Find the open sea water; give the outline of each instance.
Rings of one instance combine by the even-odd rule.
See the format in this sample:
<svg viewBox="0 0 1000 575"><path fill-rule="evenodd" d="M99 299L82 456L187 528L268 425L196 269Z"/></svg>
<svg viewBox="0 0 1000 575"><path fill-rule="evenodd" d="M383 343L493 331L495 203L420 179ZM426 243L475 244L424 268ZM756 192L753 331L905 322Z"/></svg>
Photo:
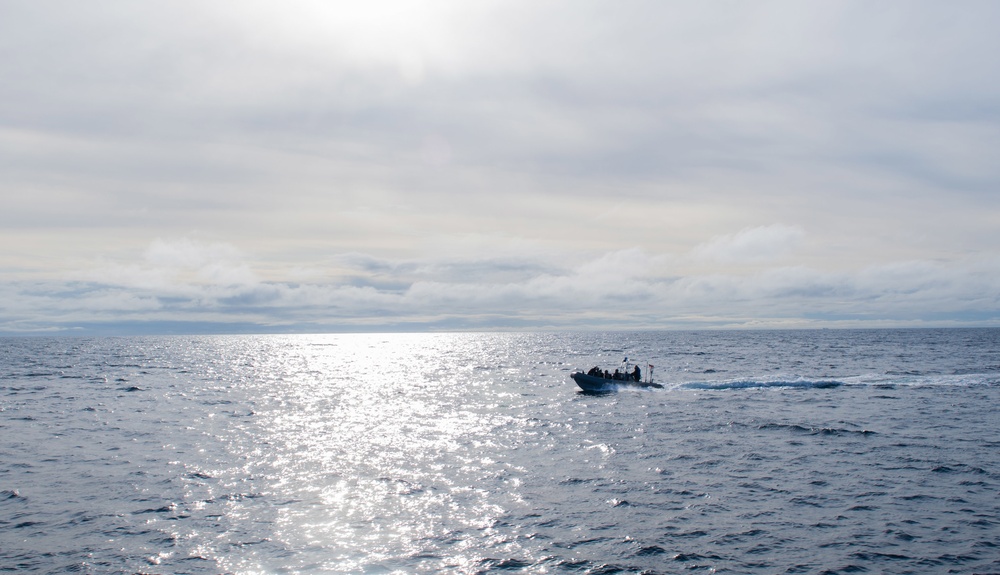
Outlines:
<svg viewBox="0 0 1000 575"><path fill-rule="evenodd" d="M389 334L0 339L0 571L24 573L563 573L584 574L643 573L1000 573L1000 330L992 329L622 333ZM644 369L650 363L663 389L624 388L604 394L584 394L570 379L571 372L597 366L614 370L625 356Z"/></svg>

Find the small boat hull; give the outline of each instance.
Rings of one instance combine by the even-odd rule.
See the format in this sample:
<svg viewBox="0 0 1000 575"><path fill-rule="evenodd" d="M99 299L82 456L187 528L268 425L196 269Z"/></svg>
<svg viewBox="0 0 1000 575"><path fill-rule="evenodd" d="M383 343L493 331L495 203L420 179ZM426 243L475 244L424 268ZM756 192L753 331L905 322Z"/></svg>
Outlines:
<svg viewBox="0 0 1000 575"><path fill-rule="evenodd" d="M600 377L591 376L581 372L571 373L571 377L582 390L590 392L604 392L613 391L620 387L659 388L664 388L661 384L651 382L647 382L628 380L617 380Z"/></svg>

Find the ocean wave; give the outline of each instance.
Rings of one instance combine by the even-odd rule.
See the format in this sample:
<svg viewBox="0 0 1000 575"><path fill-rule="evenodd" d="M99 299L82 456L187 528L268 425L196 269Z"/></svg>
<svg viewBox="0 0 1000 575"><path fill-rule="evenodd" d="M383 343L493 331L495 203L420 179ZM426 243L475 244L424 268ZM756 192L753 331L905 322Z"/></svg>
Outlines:
<svg viewBox="0 0 1000 575"><path fill-rule="evenodd" d="M20 494L18 490L15 489L11 490L0 490L0 501L13 500L23 500L26 498Z"/></svg>
<svg viewBox="0 0 1000 575"><path fill-rule="evenodd" d="M746 389L765 388L804 388L821 389L834 388L845 384L843 382L835 380L805 380L783 381L768 381L740 380L739 381L717 382L692 382L683 384L679 387L687 389L710 390Z"/></svg>
<svg viewBox="0 0 1000 575"><path fill-rule="evenodd" d="M54 356L25 337L21 356L0 355L1 365L39 364L21 371L57 372L70 363L83 379L0 378L0 525L10 536L0 535L0 562L28 574L67 572L232 573L291 564L332 571L613 574L703 572L764 574L823 571L996 573L996 526L1000 524L1000 440L993 426L1000 390L1000 334L970 350L963 332L948 332L926 346L927 332L780 332L612 335L480 335L406 336L369 350L370 337L337 336L342 347L313 347L283 338L123 339L94 340L86 354ZM621 359L619 347L655 365L666 390L640 389L602 397L580 396L568 375L567 349L583 367ZM431 369L442 385L412 385ZM141 368L107 369L105 361L118 363L143 363Z"/></svg>
<svg viewBox="0 0 1000 575"><path fill-rule="evenodd" d="M996 374L980 373L943 374L908 372L887 372L880 374L863 374L855 376L841 378L846 385L869 386L884 388L928 386L961 387L996 386L1000 384L1000 379Z"/></svg>
<svg viewBox="0 0 1000 575"><path fill-rule="evenodd" d="M851 429L835 427L817 427L805 425L778 423L765 423L757 426L757 429L764 431L771 430L778 430L813 435L855 435L866 436L875 434L877 432L866 429Z"/></svg>
<svg viewBox="0 0 1000 575"><path fill-rule="evenodd" d="M792 389L828 389L843 386L869 386L884 389L893 389L899 387L933 386L958 387L1000 386L1000 378L994 375L985 374L937 375L917 375L901 374L866 374L828 379L818 378L804 379L781 379L771 380L743 379L724 381L704 381L680 383L674 388L698 390L732 390L777 388Z"/></svg>

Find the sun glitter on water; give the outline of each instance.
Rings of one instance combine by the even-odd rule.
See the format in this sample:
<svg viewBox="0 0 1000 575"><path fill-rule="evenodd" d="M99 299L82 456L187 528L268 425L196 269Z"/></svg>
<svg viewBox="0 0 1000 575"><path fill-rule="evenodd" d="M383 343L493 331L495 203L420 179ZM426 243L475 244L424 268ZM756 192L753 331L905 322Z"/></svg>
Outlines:
<svg viewBox="0 0 1000 575"><path fill-rule="evenodd" d="M411 552L418 553L422 541L487 528L503 510L488 501L489 495L476 488L478 474L501 465L475 451L497 418L483 410L490 405L455 402L453 389L483 383L472 378L476 367L468 362L476 353L474 340L442 334L366 334L293 337L283 353L265 359L264 372L276 400L259 412L261 440L270 446L275 476L271 496L296 502L280 508L274 535L292 547L325 548L342 571L389 560L400 553L400 542L413 542Z"/></svg>

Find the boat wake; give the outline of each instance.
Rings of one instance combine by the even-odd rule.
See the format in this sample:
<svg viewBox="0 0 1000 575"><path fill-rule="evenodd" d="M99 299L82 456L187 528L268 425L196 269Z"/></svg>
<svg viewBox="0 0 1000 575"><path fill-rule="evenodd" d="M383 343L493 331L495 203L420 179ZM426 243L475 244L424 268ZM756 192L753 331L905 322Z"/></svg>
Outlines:
<svg viewBox="0 0 1000 575"><path fill-rule="evenodd" d="M825 389L839 387L845 383L834 380L806 380L784 381L764 381L740 380L725 382L694 382L682 384L678 387L685 389L712 390L741 389L770 388Z"/></svg>

